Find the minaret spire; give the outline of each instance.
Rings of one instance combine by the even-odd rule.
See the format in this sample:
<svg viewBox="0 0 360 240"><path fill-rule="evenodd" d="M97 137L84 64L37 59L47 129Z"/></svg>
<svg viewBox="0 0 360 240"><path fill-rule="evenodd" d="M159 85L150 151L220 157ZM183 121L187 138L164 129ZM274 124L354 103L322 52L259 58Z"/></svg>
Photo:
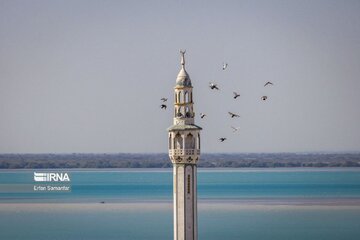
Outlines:
<svg viewBox="0 0 360 240"><path fill-rule="evenodd" d="M176 86L188 87L192 87L191 84L191 82L189 74L186 72L185 67L185 56L186 50L180 50L181 60L181 68L178 74L176 82Z"/></svg>
<svg viewBox="0 0 360 240"><path fill-rule="evenodd" d="M181 62L182 68L185 68L185 56L184 56L186 52L186 50L180 50L181 58Z"/></svg>

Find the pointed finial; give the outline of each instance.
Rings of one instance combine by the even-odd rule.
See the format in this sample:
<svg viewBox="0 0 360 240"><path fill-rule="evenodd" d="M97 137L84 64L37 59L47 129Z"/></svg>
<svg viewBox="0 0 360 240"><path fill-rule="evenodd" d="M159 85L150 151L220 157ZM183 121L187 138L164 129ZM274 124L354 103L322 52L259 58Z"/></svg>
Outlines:
<svg viewBox="0 0 360 240"><path fill-rule="evenodd" d="M183 68L185 65L185 57L184 56L186 52L186 50L180 50L181 58L181 64Z"/></svg>

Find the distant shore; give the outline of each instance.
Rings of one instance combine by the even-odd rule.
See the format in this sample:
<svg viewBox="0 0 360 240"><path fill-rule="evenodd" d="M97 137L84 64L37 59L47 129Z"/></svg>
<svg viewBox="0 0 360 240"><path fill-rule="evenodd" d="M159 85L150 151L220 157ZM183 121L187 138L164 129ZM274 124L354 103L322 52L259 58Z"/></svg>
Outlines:
<svg viewBox="0 0 360 240"><path fill-rule="evenodd" d="M200 211L204 210L208 211L215 210L228 211L239 210L245 210L249 209L254 210L281 210L292 209L296 210L327 209L339 210L354 209L360 210L360 198L354 199L263 199L231 200L199 200L198 207ZM173 206L171 201L150 201L152 202L138 201L132 202L91 203L0 203L0 212L25 211L47 211L101 211L157 211L162 210L171 211Z"/></svg>
<svg viewBox="0 0 360 240"><path fill-rule="evenodd" d="M149 154L131 154L127 153L109 154L89 154L85 153L59 154L43 153L45 154L0 154L0 169L41 169L48 168L104 168L171 168L172 164L169 159L167 153ZM201 168L269 168L316 167L320 168L325 167L360 167L360 153L231 153L222 154L202 154L198 166Z"/></svg>

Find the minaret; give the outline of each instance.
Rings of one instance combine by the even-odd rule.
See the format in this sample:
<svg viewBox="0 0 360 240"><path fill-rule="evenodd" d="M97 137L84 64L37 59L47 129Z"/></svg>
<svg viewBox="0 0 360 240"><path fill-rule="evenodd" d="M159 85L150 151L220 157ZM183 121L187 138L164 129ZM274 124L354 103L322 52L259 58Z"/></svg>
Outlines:
<svg viewBox="0 0 360 240"><path fill-rule="evenodd" d="M168 130L169 152L169 156L173 164L173 187L174 221L174 240L197 240L197 162L200 156L200 131L202 128L194 124L194 119L195 115L193 107L193 99L192 86L189 74L185 71L185 51L180 51L181 55L181 68L176 80L176 84L174 92L174 118L173 125Z"/></svg>

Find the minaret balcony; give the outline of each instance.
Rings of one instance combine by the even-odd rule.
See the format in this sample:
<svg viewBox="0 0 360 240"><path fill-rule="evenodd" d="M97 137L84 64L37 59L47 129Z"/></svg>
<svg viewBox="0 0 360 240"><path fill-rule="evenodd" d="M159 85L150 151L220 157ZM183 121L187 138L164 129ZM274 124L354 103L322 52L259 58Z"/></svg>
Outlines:
<svg viewBox="0 0 360 240"><path fill-rule="evenodd" d="M169 149L169 155L172 156L178 156L195 155L200 155L200 149Z"/></svg>

